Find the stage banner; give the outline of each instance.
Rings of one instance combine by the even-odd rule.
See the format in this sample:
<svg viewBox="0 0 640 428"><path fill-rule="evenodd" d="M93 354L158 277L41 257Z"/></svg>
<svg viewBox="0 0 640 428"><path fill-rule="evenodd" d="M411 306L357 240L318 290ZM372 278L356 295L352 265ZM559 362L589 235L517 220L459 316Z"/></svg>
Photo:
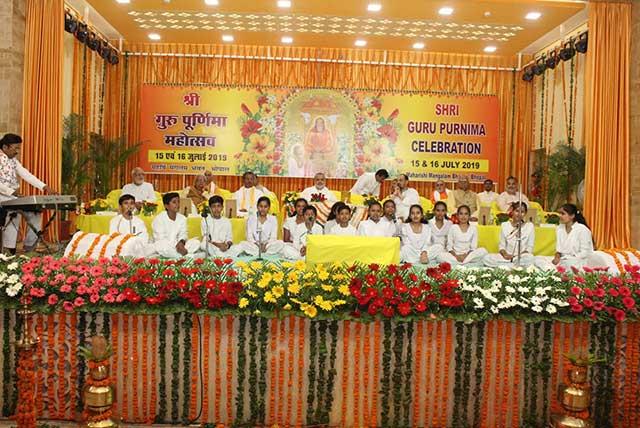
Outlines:
<svg viewBox="0 0 640 428"><path fill-rule="evenodd" d="M414 180L434 181L438 179L453 180L462 173L477 182L486 178L497 179L499 142L499 104L496 96L420 94L399 93L387 94L359 91L322 89L269 89L223 88L215 86L177 86L143 85L142 92L140 133L141 137L140 164L148 173L197 174L208 170L219 175L234 175L249 171L265 176L311 177L318 171L337 178L355 178L364 173L386 168L392 176L405 172Z"/></svg>

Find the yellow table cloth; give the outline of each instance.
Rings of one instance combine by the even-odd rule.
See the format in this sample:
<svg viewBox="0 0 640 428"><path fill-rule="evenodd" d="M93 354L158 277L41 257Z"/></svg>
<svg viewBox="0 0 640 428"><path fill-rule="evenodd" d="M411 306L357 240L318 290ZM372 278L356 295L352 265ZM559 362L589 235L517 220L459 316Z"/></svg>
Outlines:
<svg viewBox="0 0 640 428"><path fill-rule="evenodd" d="M400 240L396 238L368 237L354 236L356 237L312 235L307 237L307 250L306 259L307 265L314 265L320 263L332 263L337 262L351 264L357 262L369 264L374 263L386 265L391 264L398 264L400 260Z"/></svg>
<svg viewBox="0 0 640 428"><path fill-rule="evenodd" d="M535 227L535 238L534 255L552 256L555 254L556 244L556 227ZM478 225L478 246L484 248L490 253L498 253L499 249L500 230L500 226L488 226Z"/></svg>
<svg viewBox="0 0 640 428"><path fill-rule="evenodd" d="M79 230L86 232L105 234L109 234L109 225L113 216L103 215L81 215L77 217L76 226ZM246 233L246 218L235 218L231 219L233 242L237 244L245 239ZM187 217L187 230L189 238L201 238L201 225L202 217ZM140 216L147 228L149 235L152 236L152 222L155 216Z"/></svg>

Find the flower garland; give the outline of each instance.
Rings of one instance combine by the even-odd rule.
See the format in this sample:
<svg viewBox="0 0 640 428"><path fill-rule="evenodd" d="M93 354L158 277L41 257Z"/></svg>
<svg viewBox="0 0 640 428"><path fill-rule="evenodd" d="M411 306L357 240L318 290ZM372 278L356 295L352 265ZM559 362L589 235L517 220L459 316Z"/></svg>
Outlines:
<svg viewBox="0 0 640 428"><path fill-rule="evenodd" d="M271 332L270 339L271 343L270 352L270 382L271 390L269 395L270 397L269 409L268 413L270 417L269 425L277 424L277 418L276 397L278 389L277 370L276 361L277 355L277 348L279 337L279 324L277 319L271 319Z"/></svg>
<svg viewBox="0 0 640 428"><path fill-rule="evenodd" d="M47 318L47 347L46 345L47 352L47 384L48 416L52 418L56 416L54 409L54 405L56 398L55 394L56 390L55 385L55 357L54 353L55 345L55 336L56 328L53 314L49 314ZM44 345L42 349L45 349Z"/></svg>
<svg viewBox="0 0 640 428"><path fill-rule="evenodd" d="M476 324L476 344L475 351L476 370L474 376L475 382L474 395L473 426L479 425L481 422L480 417L481 403L487 400L488 396L486 394L482 394L482 388L485 372L484 367L486 367L483 359L485 344L485 332L486 322L483 321Z"/></svg>
<svg viewBox="0 0 640 428"><path fill-rule="evenodd" d="M378 426L378 412L377 408L379 395L378 390L380 371L380 356L381 334L381 324L380 320L374 320L374 344L373 359L374 363L373 370L373 379L374 393L372 399L370 420L373 426Z"/></svg>
<svg viewBox="0 0 640 428"><path fill-rule="evenodd" d="M167 418L167 387L166 364L167 338L167 315L159 315L158 335L159 341L158 345L159 365L160 369L158 389L159 393L158 406L155 422L165 422ZM114 323L114 347L117 347L117 332L116 327L118 323Z"/></svg>
<svg viewBox="0 0 640 428"><path fill-rule="evenodd" d="M192 372L188 374L191 378L190 391L190 396L191 396L188 416L190 421L197 420L197 407L198 399L197 401L198 381L199 376L198 369L198 359L202 359L200 352L199 346L197 346L199 340L199 336L203 333L196 328L192 328L185 334L191 334L191 343L194 345L191 354L191 362ZM197 313L191 316L196 318L196 320L200 317ZM202 325L197 323L195 324Z"/></svg>
<svg viewBox="0 0 640 428"><path fill-rule="evenodd" d="M234 336L233 331L234 317L228 314L226 318L227 322L227 360L226 383L226 403L227 421L230 425L233 420L232 405L232 391L234 367L233 366L233 351L232 340Z"/></svg>
<svg viewBox="0 0 640 428"><path fill-rule="evenodd" d="M85 255L86 258L93 258L91 257L95 249L98 245L102 239L103 235L99 235L94 238L94 239L88 249L86 254Z"/></svg>
<svg viewBox="0 0 640 428"><path fill-rule="evenodd" d="M57 419L64 419L65 409L65 404L67 401L65 398L65 358L58 358L57 363L57 371L56 375L58 383L58 398ZM59 319L57 331L57 350L59 356L65 351L66 328L66 313L59 313Z"/></svg>
<svg viewBox="0 0 640 428"><path fill-rule="evenodd" d="M348 364L343 364L342 383L342 395L341 418L341 426L347 426L347 410L348 388L349 371ZM346 320L343 326L343 355L345 360L349 362L350 354L349 356L350 326L350 321ZM310 340L310 346L312 343Z"/></svg>
<svg viewBox="0 0 640 428"><path fill-rule="evenodd" d="M306 322L303 318L298 321L298 395L295 422L297 426L301 426L303 419L303 409L302 405L303 401L301 398L304 385L304 376L303 376L305 364L305 328Z"/></svg>
<svg viewBox="0 0 640 428"><path fill-rule="evenodd" d="M3 309L3 355L5 356L9 356L11 352L10 337L10 309ZM4 357L3 360L3 380L5 380L2 385L3 393L3 397L9 397L10 393L10 384L9 380L11 377L10 358ZM3 399L2 416L6 417L10 416L9 399ZM45 400L38 400L43 403ZM41 320L42 316L37 319ZM39 337L43 337L41 334Z"/></svg>
<svg viewBox="0 0 640 428"><path fill-rule="evenodd" d="M485 366L488 373L491 376L492 363L493 359L493 351L496 341L492 332L496 327L496 321L490 321L488 324L489 336L487 339L487 344L484 359L484 363L479 365ZM475 421L488 421L490 386L490 382L486 381L483 384L481 418L475 418Z"/></svg>
<svg viewBox="0 0 640 428"><path fill-rule="evenodd" d="M367 427L372 426L370 425L369 414L370 410L369 403L369 387L370 389L369 374L371 369L370 366L370 326L364 326L365 330L363 345L363 359L364 363L363 372L363 390L364 394L363 398L364 408L363 412L364 422L364 426Z"/></svg>
<svg viewBox="0 0 640 428"><path fill-rule="evenodd" d="M214 321L214 338L215 360L216 369L215 374L215 384L214 419L216 422L221 420L220 412L221 408L220 403L222 393L221 376L220 352L222 335L221 332L221 321L219 317L216 317Z"/></svg>
<svg viewBox="0 0 640 428"><path fill-rule="evenodd" d="M445 324L446 331L445 332L445 351L443 364L444 368L443 385L448 385L449 380L450 364L450 360L452 353L452 334L448 334L449 331L452 331L453 327L453 320L447 320ZM446 426L447 422L447 413L445 404L449 401L448 393L448 389L443 387L443 395L441 403L443 404L440 421L440 426Z"/></svg>
<svg viewBox="0 0 640 428"><path fill-rule="evenodd" d="M100 259L101 258L105 257L106 252L109 244L119 236L121 235L120 233L116 232L112 233L103 245L101 250L99 254Z"/></svg>
<svg viewBox="0 0 640 428"><path fill-rule="evenodd" d="M79 244L90 232L83 232L72 242L69 254L69 257L74 257L72 256L76 255L77 248Z"/></svg>
<svg viewBox="0 0 640 428"><path fill-rule="evenodd" d="M180 317L187 315L185 314L174 314L172 321L172 346L171 355L172 353L171 370L172 375L171 380L170 411L170 422L176 425L179 421L178 397L179 387L179 380L177 374L179 371L179 358L180 344L179 339Z"/></svg>
<svg viewBox="0 0 640 428"><path fill-rule="evenodd" d="M208 415L206 412L209 408L209 387L210 359L210 352L211 322L212 318L208 315L204 315L202 319L203 327L202 339L203 341L203 353L202 357L203 371L205 377L203 381L202 400L203 418L206 422L208 419ZM229 396L227 401L231 402L231 396ZM217 347L215 352L218 352ZM238 357L240 359L240 353ZM214 410L215 412L215 405Z"/></svg>
<svg viewBox="0 0 640 428"><path fill-rule="evenodd" d="M326 401L326 397L327 393L325 379L326 381L326 373L325 368L326 364L327 352L326 340L327 324L327 320L322 320L318 322L319 336L319 341L320 345L318 352L318 369L316 403L315 420L320 423L327 424L330 422L324 420L324 409L322 409L322 403Z"/></svg>
<svg viewBox="0 0 640 428"><path fill-rule="evenodd" d="M122 317L123 324L122 329L123 338L122 345L123 358L122 379L128 379L129 373L129 362L132 358L129 354L129 328L130 316L127 314L123 314ZM128 408L130 403L128 397L128 388L123 384L122 393L122 403L121 416L123 421L129 421L129 415ZM133 385L137 387L137 383Z"/></svg>
<svg viewBox="0 0 640 428"><path fill-rule="evenodd" d="M408 323L406 331L407 335L407 348L404 371L404 378L403 382L405 387L403 401L404 407L403 414L404 412L403 426L410 426L410 416L412 396L411 395L411 383L413 376L412 364L413 364L412 352L414 327L413 321Z"/></svg>
<svg viewBox="0 0 640 428"><path fill-rule="evenodd" d="M619 272L621 273L625 272L625 270L622 264L618 258L615 249L610 249L612 250L603 250L603 252L611 256L612 257Z"/></svg>
<svg viewBox="0 0 640 428"><path fill-rule="evenodd" d="M314 409L316 386L316 377L317 341L318 343L317 334L317 322L311 322L309 328L309 357L308 380L307 407L307 425L315 425L315 414Z"/></svg>
<svg viewBox="0 0 640 428"><path fill-rule="evenodd" d="M77 364L74 370L74 363L77 358L77 341L72 341L73 348L71 357L71 365L72 369L71 376L71 384L73 388L78 382L78 372L83 368L83 364ZM37 389L37 393L40 397L44 397L45 375L44 370L37 370L38 379L36 385ZM36 317L36 335L39 339L44 337L44 316L40 315ZM44 400L42 399L37 400L37 417L44 417ZM76 401L80 401L80 394L75 394ZM72 325L73 331L79 331L74 324ZM3 383L8 389L9 383L8 381ZM4 328L5 333L9 332L9 328ZM5 358L5 362L8 364L9 358ZM9 379L8 373L3 379ZM8 395L8 391L2 396L7 397ZM73 414L73 406L71 406L71 411ZM7 351L4 355L10 355Z"/></svg>
<svg viewBox="0 0 640 428"><path fill-rule="evenodd" d="M496 364L494 373L495 383L494 396L492 414L494 421L493 423L497 426L503 426L500 419L503 412L503 407L504 405L503 400L500 394L503 388L503 380L501 383L501 375L506 374L506 370L501 367L501 361L507 361L503 346L505 346L508 339L505 336L504 323L500 320L496 320L497 328L496 358L495 361Z"/></svg>
<svg viewBox="0 0 640 428"><path fill-rule="evenodd" d="M154 421L157 415L158 389L159 382L156 377L157 369L157 358L152 358L150 382L151 387L150 398L150 408L148 417L146 423L147 425L151 425ZM151 317L151 336L152 338L151 349L154 353L158 348L158 317Z"/></svg>
<svg viewBox="0 0 640 428"><path fill-rule="evenodd" d="M513 368L514 378L513 382L509 382L507 377L507 386L515 386L513 393L515 395L512 399L511 416L511 422L520 420L520 403L518 391L520 383L521 364L522 340L522 327L524 323L519 323L515 325L515 339L513 356ZM470 347L471 342L469 340L467 347ZM548 377L544 378L548 380Z"/></svg>
<svg viewBox="0 0 640 428"><path fill-rule="evenodd" d="M267 364L260 364L260 380L258 384L260 399L260 407L259 411L260 421L263 422L266 420L265 405L265 400L267 391L266 387L267 371ZM260 346L260 355L264 356L262 360L266 360L267 353L268 339L269 327L266 320L262 318L260 325L260 329L258 338Z"/></svg>
<svg viewBox="0 0 640 428"><path fill-rule="evenodd" d="M456 342L455 351L455 368L454 387L453 391L454 395L453 414L453 426L462 426L463 421L461 407L463 406L462 389L462 371L463 359L464 337L464 322L455 322L455 338Z"/></svg>
<svg viewBox="0 0 640 428"><path fill-rule="evenodd" d="M133 422L140 422L140 413L141 409L139 403L140 396L139 389L139 364L140 360L138 352L139 343L138 325L139 317L135 315L130 316L132 327L132 345L131 350L132 356L131 360L135 362L132 369L132 382L134 387L131 401L132 407L132 413L131 417Z"/></svg>
<svg viewBox="0 0 640 428"><path fill-rule="evenodd" d="M190 385L194 382L191 376L191 357L193 353L191 338L190 333L193 327L193 314L184 314L184 317L182 327L184 332L183 363L184 376L183 381L183 391L184 395L182 413L182 420L187 421L189 417L189 408L192 397L190 394Z"/></svg>
<svg viewBox="0 0 640 428"><path fill-rule="evenodd" d="M335 380L335 376L337 372L335 368L337 353L338 327L338 322L334 320L329 323L328 329L330 337L329 373L327 383L327 394L325 394L325 401L322 407L323 411L323 419L329 425L329 412L333 405L334 394L333 393Z"/></svg>
<svg viewBox="0 0 640 428"><path fill-rule="evenodd" d="M239 327L238 328L238 343L237 372L236 412L236 420L243 422L244 420L244 410L245 392L244 383L246 367L246 323L247 319L245 315L241 315L238 320ZM231 401L231 396L229 396L227 401ZM205 382L206 385L209 382Z"/></svg>
<svg viewBox="0 0 640 428"><path fill-rule="evenodd" d="M415 341L416 348L415 355L414 386L413 416L411 426L420 426L421 408L422 408L421 401L421 393L423 385L420 381L422 378L422 348L424 341L424 321L417 321L416 342Z"/></svg>
<svg viewBox="0 0 640 428"><path fill-rule="evenodd" d="M124 245L131 239L135 237L135 235L131 234L126 234L122 239L116 248L115 252L113 257L117 257L120 256L122 250Z"/></svg>
<svg viewBox="0 0 640 428"><path fill-rule="evenodd" d="M289 326L289 330L287 347L288 351L288 360L287 364L288 370L288 387L286 393L286 405L284 414L288 421L291 415L293 386L294 373L295 365L294 361L295 345L295 328L297 320L297 317L291 316L288 318Z"/></svg>
<svg viewBox="0 0 640 428"><path fill-rule="evenodd" d="M154 418L150 415L149 403L150 405L150 400L148 400L149 394L149 389L153 389L155 387L150 387L148 368L148 356L150 355L148 349L148 341L151 330L151 317L146 316L141 319L143 331L142 332L142 354L141 363L142 379L141 410L142 415L140 417L142 423L147 423Z"/></svg>
<svg viewBox="0 0 640 428"><path fill-rule="evenodd" d="M352 394L353 402L353 426L360 426L360 422L359 418L360 414L360 400L359 402L360 394L360 365L361 357L360 353L361 343L361 332L362 324L358 322L355 323L354 342L353 369L353 375L354 377Z"/></svg>
<svg viewBox="0 0 640 428"><path fill-rule="evenodd" d="M254 424L256 424L258 420L259 405L257 388L259 379L258 375L259 371L259 366L257 351L257 328L259 319L253 315L249 320L249 331L250 335L249 340L249 354L250 358L249 363L249 392L250 414L250 421Z"/></svg>
<svg viewBox="0 0 640 428"><path fill-rule="evenodd" d="M397 322L395 328L393 346L392 350L393 356L392 386L393 416L393 421L392 425L397 426L401 425L402 416L401 409L401 402L402 398L401 394L402 378L402 353L404 346L404 323L400 322Z"/></svg>
<svg viewBox="0 0 640 428"><path fill-rule="evenodd" d="M391 331L392 327L390 319L384 319L384 332L382 358L382 376L380 393L381 395L381 401L386 405L391 402L391 398L389 394L390 390L391 364L390 358L391 352ZM381 414L381 426L389 426L389 412L384 410Z"/></svg>
<svg viewBox="0 0 640 428"><path fill-rule="evenodd" d="M19 354L17 371L18 395L15 417L18 426L26 428L36 428L36 415L35 392L36 387L35 380L35 348L29 349L20 349Z"/></svg>
<svg viewBox="0 0 640 428"><path fill-rule="evenodd" d="M462 419L466 424L469 418L468 409L469 409L468 402L474 399L470 396L471 368L472 349L473 339L473 326L465 324L463 326L465 333L465 348L463 372L464 372L462 390L465 404L462 409L463 413Z"/></svg>
<svg viewBox="0 0 640 428"><path fill-rule="evenodd" d="M552 339L551 341L552 325L548 322L544 322L543 338L542 361L541 365L543 394L543 412L542 414L545 419L548 417L549 403L549 394L547 393L551 374L550 370L552 359L551 353Z"/></svg>
<svg viewBox="0 0 640 428"><path fill-rule="evenodd" d="M279 329L280 333L280 343L282 347L279 352L278 383L278 393L279 397L277 408L277 414L276 423L280 424L284 424L284 420L283 415L284 410L283 408L286 402L285 397L284 383L285 375L285 358L284 343L286 339L285 328L285 321L283 317L280 321L280 325Z"/></svg>

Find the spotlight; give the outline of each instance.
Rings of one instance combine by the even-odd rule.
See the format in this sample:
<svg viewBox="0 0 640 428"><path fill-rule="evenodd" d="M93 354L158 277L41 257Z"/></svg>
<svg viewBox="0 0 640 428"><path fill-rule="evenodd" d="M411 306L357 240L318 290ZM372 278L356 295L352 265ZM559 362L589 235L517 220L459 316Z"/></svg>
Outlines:
<svg viewBox="0 0 640 428"><path fill-rule="evenodd" d="M79 22L76 30L75 35L78 41L82 43L85 43L87 39L88 33L87 25L85 23Z"/></svg>
<svg viewBox="0 0 640 428"><path fill-rule="evenodd" d="M119 57L118 53L115 49L111 49L110 56L108 59L108 62L113 65L115 65L119 63Z"/></svg>
<svg viewBox="0 0 640 428"><path fill-rule="evenodd" d="M111 54L111 48L106 41L102 41L100 48L100 56L107 61Z"/></svg>
<svg viewBox="0 0 640 428"><path fill-rule="evenodd" d="M100 41L97 36L93 31L91 31L88 36L86 40L86 43L88 47L92 50L96 51L99 45Z"/></svg>
<svg viewBox="0 0 640 428"><path fill-rule="evenodd" d="M556 51L554 49L549 55L549 56L546 61L546 65L548 69L553 69L556 67L560 60L557 55Z"/></svg>
<svg viewBox="0 0 640 428"><path fill-rule="evenodd" d="M527 82L531 82L533 80L534 76L533 70L533 66L527 66L524 71L522 76L522 80Z"/></svg>
<svg viewBox="0 0 640 428"><path fill-rule="evenodd" d="M78 27L78 21L70 12L66 11L65 14L65 31L71 33L75 33Z"/></svg>
<svg viewBox="0 0 640 428"><path fill-rule="evenodd" d="M565 43L563 47L560 51L558 55L563 61L567 61L571 59L574 56L576 52L572 41L569 41Z"/></svg>
<svg viewBox="0 0 640 428"><path fill-rule="evenodd" d="M542 57L538 59L533 67L533 73L537 76L542 75L546 69L546 63L544 57Z"/></svg>
<svg viewBox="0 0 640 428"><path fill-rule="evenodd" d="M578 39L575 43L575 50L580 53L586 53L588 48L588 33L586 32L581 34L580 35Z"/></svg>

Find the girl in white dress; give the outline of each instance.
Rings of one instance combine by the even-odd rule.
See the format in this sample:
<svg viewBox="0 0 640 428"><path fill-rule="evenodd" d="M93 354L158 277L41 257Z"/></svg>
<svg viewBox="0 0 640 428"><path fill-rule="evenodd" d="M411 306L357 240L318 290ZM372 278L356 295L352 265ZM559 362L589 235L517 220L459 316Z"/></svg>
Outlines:
<svg viewBox="0 0 640 428"><path fill-rule="evenodd" d="M331 231L333 227L337 224L336 218L339 210L347 206L343 201L337 201L332 206L326 222L324 226L324 231L326 235L328 231Z"/></svg>
<svg viewBox="0 0 640 428"><path fill-rule="evenodd" d="M257 206L257 213L255 216L251 215L247 220L246 231L246 240L239 243L239 255L244 254L255 257L261 253L271 255L280 255L284 247L284 243L277 239L277 230L278 226L276 217L269 214L270 206L270 201L268 197L263 196L258 199Z"/></svg>
<svg viewBox="0 0 640 428"><path fill-rule="evenodd" d="M554 257L538 257L535 264L542 269L553 269L558 266L566 268L570 268L574 267L578 269L584 267L587 262L588 257L594 252L592 234L583 215L574 204L565 204L557 211L560 215L560 224L556 230L556 253Z"/></svg>
<svg viewBox="0 0 640 428"><path fill-rule="evenodd" d="M297 225L292 231L293 243L286 243L283 250L283 256L290 260L303 260L306 256L306 249L307 237L310 235L322 235L323 233L322 227L316 223L317 211L314 206L307 206L303 213L305 221L301 224Z"/></svg>
<svg viewBox="0 0 640 428"><path fill-rule="evenodd" d="M401 260L408 263L417 264L417 263L426 264L431 261L435 261L437 257L444 249L438 244L432 245L431 229L424 219L423 208L419 205L415 204L410 207L409 212L409 217L406 222L402 225L401 234L402 241L401 252Z"/></svg>
<svg viewBox="0 0 640 428"><path fill-rule="evenodd" d="M478 248L478 233L476 224L470 224L469 219L471 214L469 206L461 205L457 210L457 216L460 223L452 225L448 233L446 250L448 252L442 252L439 258L439 262L447 262L453 266L458 265L479 265L487 254L486 248Z"/></svg>
<svg viewBox="0 0 640 428"><path fill-rule="evenodd" d="M446 248L448 232L451 227L452 223L447 217L447 206L445 202L439 201L434 204L433 211L435 215L428 223L431 230L432 241L431 242L432 245L438 244L443 248Z"/></svg>
<svg viewBox="0 0 640 428"><path fill-rule="evenodd" d="M525 202L516 202L512 204L510 211L512 215L511 221L502 223L500 233L499 250L499 254L490 254L485 257L484 262L485 266L490 267L506 266L509 267L518 265L521 266L528 266L534 264L533 250L535 241L535 232L534 225L523 220L526 215L528 208ZM520 240L520 257L518 263L518 243Z"/></svg>
<svg viewBox="0 0 640 428"><path fill-rule="evenodd" d="M289 242L293 242L292 236L292 232L297 225L304 223L304 218L303 213L308 204L304 198L297 198L294 204L295 210L294 216L287 217L283 225L283 240L285 243Z"/></svg>

